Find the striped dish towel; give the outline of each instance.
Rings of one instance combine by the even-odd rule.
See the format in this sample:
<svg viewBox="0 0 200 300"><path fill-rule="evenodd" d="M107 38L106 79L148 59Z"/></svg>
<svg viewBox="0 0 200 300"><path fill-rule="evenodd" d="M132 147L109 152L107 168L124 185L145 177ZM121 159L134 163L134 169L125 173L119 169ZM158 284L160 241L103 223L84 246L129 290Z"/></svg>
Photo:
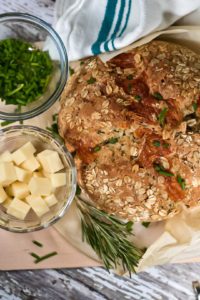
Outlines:
<svg viewBox="0 0 200 300"><path fill-rule="evenodd" d="M55 28L60 35L66 47L70 61L77 60L87 56L96 55L108 51L119 49L128 45L151 32L161 30L167 27L185 15L200 7L200 0L57 0L55 12Z"/></svg>

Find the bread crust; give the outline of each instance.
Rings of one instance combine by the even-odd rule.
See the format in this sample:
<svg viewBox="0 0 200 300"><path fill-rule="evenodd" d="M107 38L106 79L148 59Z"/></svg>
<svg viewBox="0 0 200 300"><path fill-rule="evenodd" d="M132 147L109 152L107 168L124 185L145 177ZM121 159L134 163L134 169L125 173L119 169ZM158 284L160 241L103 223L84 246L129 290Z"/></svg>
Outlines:
<svg viewBox="0 0 200 300"><path fill-rule="evenodd" d="M98 57L87 60L81 68L70 78L61 98L61 109L59 115L59 127L60 133L70 151L76 150L76 156L75 160L78 171L79 184L98 207L123 218L138 221L157 221L173 216L179 211L179 203L183 203L189 207L198 205L200 200L200 150L199 152L200 137L198 133L186 132L187 124L184 118L193 114L199 115L200 79L200 56L190 50L179 45L162 41L154 41L120 55L103 64Z"/></svg>

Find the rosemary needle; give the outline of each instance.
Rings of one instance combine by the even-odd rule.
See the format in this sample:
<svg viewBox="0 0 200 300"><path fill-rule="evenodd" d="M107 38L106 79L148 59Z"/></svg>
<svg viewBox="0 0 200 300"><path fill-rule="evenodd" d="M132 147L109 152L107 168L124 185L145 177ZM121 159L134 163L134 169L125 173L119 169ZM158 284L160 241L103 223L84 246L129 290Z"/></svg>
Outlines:
<svg viewBox="0 0 200 300"><path fill-rule="evenodd" d="M124 271L128 271L131 277L131 272L135 272L135 268L137 267L139 261L142 256L142 251L134 246L128 239L132 234L131 234L133 222L127 222L125 223L118 219L114 216L109 214L94 207L90 204L78 199L77 204L79 209L81 217L82 235L83 241L86 241L93 249L97 254L102 261L105 266L108 270L119 265L123 265Z"/></svg>
<svg viewBox="0 0 200 300"><path fill-rule="evenodd" d="M58 254L55 250L54 252L49 253L43 256L38 256L38 255L34 253L29 253L35 258L37 259L33 262L36 264L40 262L49 258Z"/></svg>
<svg viewBox="0 0 200 300"><path fill-rule="evenodd" d="M40 256L39 256L35 253L34 254L33 252L29 254L37 260L40 259Z"/></svg>

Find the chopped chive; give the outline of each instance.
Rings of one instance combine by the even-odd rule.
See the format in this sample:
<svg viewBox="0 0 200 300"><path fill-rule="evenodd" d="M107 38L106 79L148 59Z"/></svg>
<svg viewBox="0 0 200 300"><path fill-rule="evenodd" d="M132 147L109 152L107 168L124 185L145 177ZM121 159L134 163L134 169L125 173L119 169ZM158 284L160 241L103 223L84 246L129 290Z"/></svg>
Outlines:
<svg viewBox="0 0 200 300"><path fill-rule="evenodd" d="M154 140L153 143L154 146L159 147L160 147L161 144L159 140Z"/></svg>
<svg viewBox="0 0 200 300"><path fill-rule="evenodd" d="M185 179L184 179L179 175L177 175L177 179L176 177L178 184L179 182L180 187L181 185L182 190L185 190L186 186Z"/></svg>
<svg viewBox="0 0 200 300"><path fill-rule="evenodd" d="M140 95L136 95L134 96L135 100L139 101L138 102L142 100L142 97Z"/></svg>
<svg viewBox="0 0 200 300"><path fill-rule="evenodd" d="M39 258L40 260L40 256L39 256L35 253L31 252L33 253L30 253L31 256L38 260Z"/></svg>
<svg viewBox="0 0 200 300"><path fill-rule="evenodd" d="M132 80L133 78L133 74L132 76L131 74L127 76L127 78L128 80Z"/></svg>
<svg viewBox="0 0 200 300"><path fill-rule="evenodd" d="M198 106L197 102L193 102L192 105L195 112L197 111Z"/></svg>
<svg viewBox="0 0 200 300"><path fill-rule="evenodd" d="M99 146L97 146L93 148L93 152L97 152L101 150L101 147Z"/></svg>
<svg viewBox="0 0 200 300"><path fill-rule="evenodd" d="M161 126L164 126L165 122L166 115L168 110L167 108L164 108L160 113L158 116L158 120Z"/></svg>
<svg viewBox="0 0 200 300"><path fill-rule="evenodd" d="M157 99L158 100L163 100L163 96L158 92L155 92L153 95L153 97Z"/></svg>
<svg viewBox="0 0 200 300"><path fill-rule="evenodd" d="M2 127L6 126L15 122L16 121L4 121L0 123L1 127Z"/></svg>
<svg viewBox="0 0 200 300"><path fill-rule="evenodd" d="M84 63L84 61L80 61L80 65L83 65Z"/></svg>
<svg viewBox="0 0 200 300"><path fill-rule="evenodd" d="M58 117L58 113L54 114L52 117L53 121L57 121Z"/></svg>
<svg viewBox="0 0 200 300"><path fill-rule="evenodd" d="M33 240L32 243L39 247L44 247L42 246L44 245L39 242L35 240Z"/></svg>
<svg viewBox="0 0 200 300"><path fill-rule="evenodd" d="M0 41L0 98L8 105L17 105L19 104L25 106L34 101L38 99L45 91L48 84L49 84L54 66L48 52L35 48L31 44L19 39L12 38L8 38Z"/></svg>
<svg viewBox="0 0 200 300"><path fill-rule="evenodd" d="M76 194L77 196L81 194L81 189L77 183L76 192Z"/></svg>
<svg viewBox="0 0 200 300"><path fill-rule="evenodd" d="M131 92L132 88L132 84L129 83L128 86L128 92Z"/></svg>
<svg viewBox="0 0 200 300"><path fill-rule="evenodd" d="M89 84L92 84L96 82L96 78L95 78L91 76L90 79L87 80L88 85Z"/></svg>
<svg viewBox="0 0 200 300"><path fill-rule="evenodd" d="M165 148L169 148L170 146L170 144L168 143L164 143L163 146Z"/></svg>
<svg viewBox="0 0 200 300"><path fill-rule="evenodd" d="M150 224L150 222L142 222L142 225L146 228L148 228Z"/></svg>
<svg viewBox="0 0 200 300"><path fill-rule="evenodd" d="M174 175L174 174L166 170L162 165L156 164L154 166L155 171L156 171L160 174L167 177L173 177Z"/></svg>
<svg viewBox="0 0 200 300"><path fill-rule="evenodd" d="M69 66L69 71L71 77L74 73L75 72L74 69Z"/></svg>
<svg viewBox="0 0 200 300"><path fill-rule="evenodd" d="M106 142L112 144L116 144L118 142L118 138L113 137L111 138Z"/></svg>
<svg viewBox="0 0 200 300"><path fill-rule="evenodd" d="M36 264L42 261L54 256L58 254L55 250L54 252L52 252L46 255L40 257L35 260L34 263Z"/></svg>

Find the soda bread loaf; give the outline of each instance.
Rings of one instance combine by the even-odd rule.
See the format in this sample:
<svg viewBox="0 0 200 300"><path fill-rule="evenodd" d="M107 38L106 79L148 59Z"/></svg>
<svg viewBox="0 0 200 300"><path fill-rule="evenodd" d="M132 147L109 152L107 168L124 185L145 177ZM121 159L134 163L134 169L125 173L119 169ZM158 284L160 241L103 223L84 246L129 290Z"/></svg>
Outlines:
<svg viewBox="0 0 200 300"><path fill-rule="evenodd" d="M98 207L123 218L138 221L155 221L164 219L172 216L178 212L182 203L189 207L198 206L200 199L200 136L198 128L200 108L200 56L189 49L177 44L157 40L118 55L106 63L101 62L100 58L91 58L85 61L79 70L69 79L61 98L61 109L59 115L59 127L60 133L70 151L76 151L75 161L78 171L78 181L83 190Z"/></svg>

